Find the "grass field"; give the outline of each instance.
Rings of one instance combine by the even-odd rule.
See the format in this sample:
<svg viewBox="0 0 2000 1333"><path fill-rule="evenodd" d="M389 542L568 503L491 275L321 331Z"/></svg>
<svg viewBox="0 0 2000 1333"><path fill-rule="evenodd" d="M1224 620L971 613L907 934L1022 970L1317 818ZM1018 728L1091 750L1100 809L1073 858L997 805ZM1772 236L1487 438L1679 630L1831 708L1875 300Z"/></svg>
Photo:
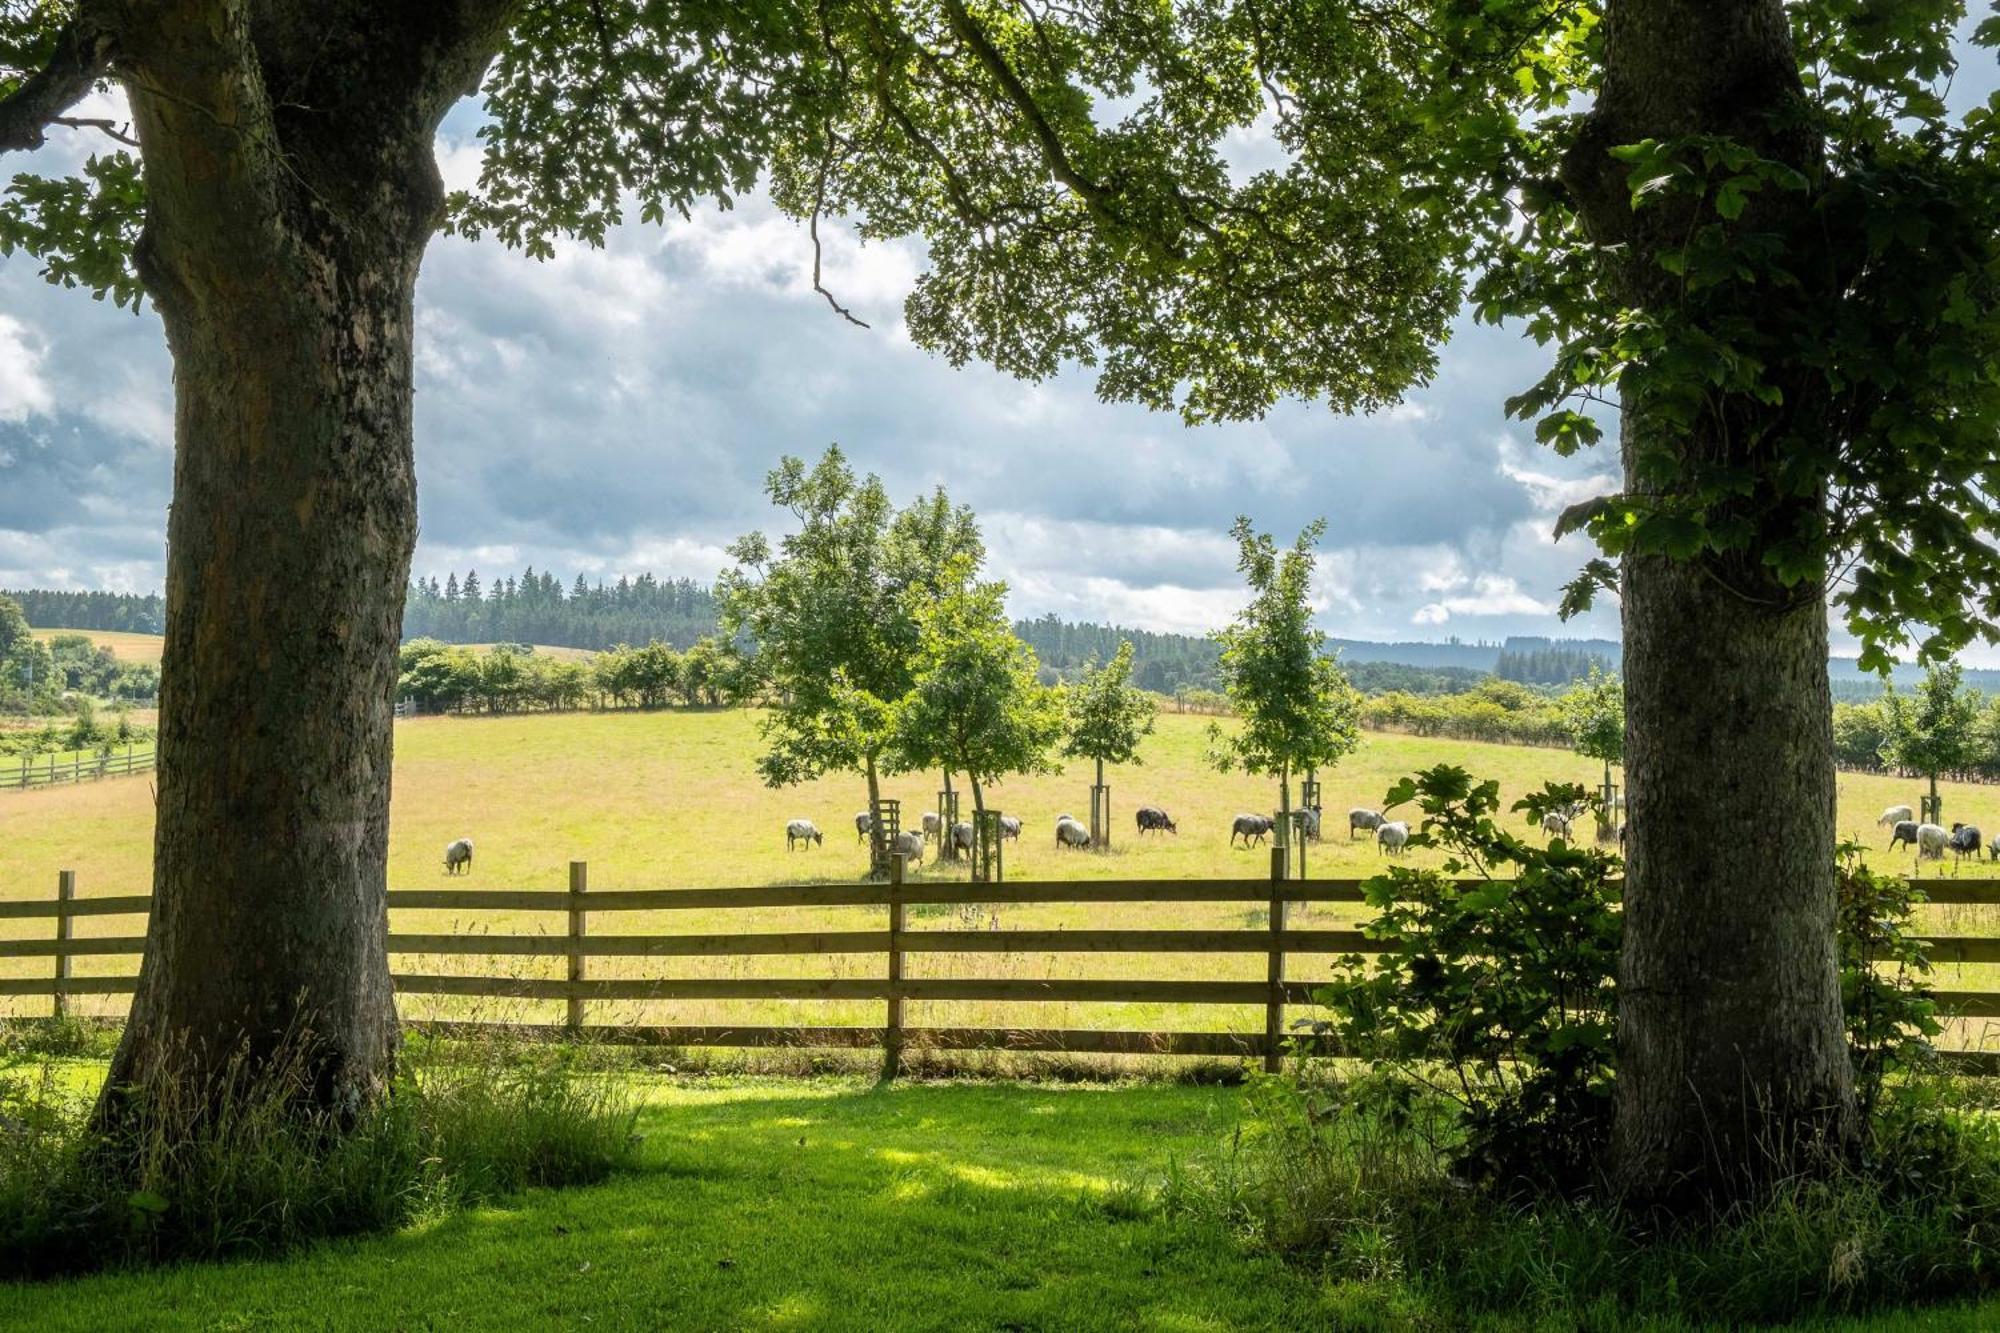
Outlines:
<svg viewBox="0 0 2000 1333"><path fill-rule="evenodd" d="M1433 1294L1395 1279L1337 1285L1159 1205L1157 1187L1177 1166L1224 1150L1242 1115L1241 1092L1217 1087L914 1084L880 1087L849 1079L642 1079L639 1166L603 1185L525 1195L397 1234L320 1245L287 1259L183 1266L41 1284L0 1284L0 1327L40 1330L155 1329L968 1329L1349 1330L1698 1328L1699 1311L1667 1323L1632 1323L1611 1310L1515 1311L1481 1316L1437 1305ZM1899 1313L1820 1327L1938 1333L1991 1326L1992 1306Z"/></svg>
<svg viewBox="0 0 2000 1333"><path fill-rule="evenodd" d="M99 645L110 648L120 662L148 662L157 664L162 658L164 636L150 634L112 631L67 629L35 629L31 631L36 639L46 641L58 634L83 634Z"/></svg>
<svg viewBox="0 0 2000 1333"><path fill-rule="evenodd" d="M851 817L865 802L863 784L848 776L772 792L755 778L756 715L747 712L675 712L418 719L398 725L389 877L394 888L562 888L569 859L588 860L592 890L853 881L866 867ZM1088 769L1003 784L989 802L1028 821L1022 840L1006 847L1009 879L1256 876L1269 872L1265 852L1229 847L1228 824L1235 812L1273 808L1271 783L1212 772L1204 762L1206 719L1165 715L1143 752L1145 763L1110 774L1118 827L1108 855L1055 849L1051 827L1058 812L1087 813ZM72 788L0 794L0 898L50 897L60 868L76 869L84 896L142 892L150 885L152 781L124 778ZM1382 862L1368 840L1347 841L1342 813L1354 804L1378 804L1390 782L1420 766L1447 761L1500 780L1509 799L1549 779L1592 781L1595 765L1568 752L1370 733L1357 753L1324 778L1330 837L1307 855L1313 879L1371 874ZM909 975L1261 980L1262 955L928 955L912 957ZM929 1002L911 1005L911 1024L1257 1029L1262 1011L1247 1007ZM962 924L1010 928L1261 927L1264 911L1238 904L1023 906L965 916ZM694 1001L672 1004L593 1004L592 1021L880 1024L876 1001ZM880 909L830 907L597 916L593 933L735 932L879 927ZM592 960L592 976L879 976L880 956L836 956L756 959ZM1881 845L1872 820L1885 804L1915 800L1916 783L1846 774L1840 779L1840 830ZM563 928L549 913L399 913L397 930L535 932ZM402 970L554 977L559 960L403 959ZM1946 811L2000 832L2000 787L1949 786ZM936 774L890 779L884 793L904 799L906 819L935 803ZM1130 813L1140 803L1160 804L1178 818L1179 836L1135 835ZM792 816L812 817L828 835L824 847L787 853L782 826ZM462 835L476 842L474 873L447 879L439 863L444 843ZM2000 935L1992 913L1955 911L1943 930ZM1945 984L2000 987L2000 977L1972 968L1947 970ZM46 975L46 959L0 959L0 976ZM957 909L918 909L913 927L962 925ZM84 918L79 934L129 934L129 919ZM1299 924L1330 927L1353 919L1351 909L1318 907ZM410 999L410 1012L463 1015L468 1003ZM130 969L125 960L78 959L78 975ZM1291 975L1302 980L1325 974L1326 959L1296 958ZM522 1003L503 1012L550 1020L557 1006ZM0 923L10 937L46 932L46 922ZM964 877L960 866L926 864L919 877ZM45 1012L46 1000L19 1000L14 1012ZM83 1003L113 1013L119 1000Z"/></svg>

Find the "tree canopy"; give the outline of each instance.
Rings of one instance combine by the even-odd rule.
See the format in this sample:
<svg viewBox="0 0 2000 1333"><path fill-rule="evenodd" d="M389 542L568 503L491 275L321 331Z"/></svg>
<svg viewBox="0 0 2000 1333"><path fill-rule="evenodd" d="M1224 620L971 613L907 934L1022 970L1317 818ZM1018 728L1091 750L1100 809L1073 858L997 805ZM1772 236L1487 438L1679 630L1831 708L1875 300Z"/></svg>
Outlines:
<svg viewBox="0 0 2000 1333"><path fill-rule="evenodd" d="M1937 776L1967 769L1977 753L1980 718L1980 698L1962 688L1962 669L1956 661L1931 667L1912 698L1890 690L1883 699L1883 757L1890 765L1931 779L1934 793Z"/></svg>
<svg viewBox="0 0 2000 1333"><path fill-rule="evenodd" d="M1134 646L1129 640L1121 643L1109 662L1089 664L1080 679L1067 688L1068 734L1063 753L1068 757L1089 759L1101 764L1139 763L1137 752L1141 740L1154 730L1157 711L1153 700L1130 684L1134 655Z"/></svg>

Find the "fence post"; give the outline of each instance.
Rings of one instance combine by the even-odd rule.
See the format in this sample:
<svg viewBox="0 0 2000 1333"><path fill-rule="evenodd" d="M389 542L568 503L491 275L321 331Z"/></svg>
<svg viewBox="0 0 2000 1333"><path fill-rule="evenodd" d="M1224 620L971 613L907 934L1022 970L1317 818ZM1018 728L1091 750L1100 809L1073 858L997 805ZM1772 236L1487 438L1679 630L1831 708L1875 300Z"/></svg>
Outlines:
<svg viewBox="0 0 2000 1333"><path fill-rule="evenodd" d="M902 895L905 866L905 858L893 854L889 860L889 910L887 975L889 994L886 1005L883 1079L892 1079L900 1070L904 1038L904 1000L901 992L904 972L903 936L906 924L906 910Z"/></svg>
<svg viewBox="0 0 2000 1333"><path fill-rule="evenodd" d="M1285 970L1285 955L1283 945L1287 904L1283 896L1286 873L1286 856L1284 847L1272 847L1271 852L1271 896L1269 904L1269 920L1270 942L1267 973L1269 992L1266 1005L1264 1069L1275 1074L1282 1069L1282 1048Z"/></svg>
<svg viewBox="0 0 2000 1333"><path fill-rule="evenodd" d="M587 861L571 861L569 865L569 891L571 896L568 914L568 980L572 983L581 983L586 977L585 959L579 948L587 932L586 911L582 904L587 888ZM567 1000L566 1024L572 1035L579 1033L584 1021L584 1000L580 994L572 993Z"/></svg>
<svg viewBox="0 0 2000 1333"><path fill-rule="evenodd" d="M71 911L75 896L75 871L66 869L59 871L57 891L57 913L55 919L55 935L59 948L55 963L53 1002L53 1016L58 1019L66 1017L68 1012L67 996L65 985L71 976L72 961L66 947L73 934L73 919Z"/></svg>

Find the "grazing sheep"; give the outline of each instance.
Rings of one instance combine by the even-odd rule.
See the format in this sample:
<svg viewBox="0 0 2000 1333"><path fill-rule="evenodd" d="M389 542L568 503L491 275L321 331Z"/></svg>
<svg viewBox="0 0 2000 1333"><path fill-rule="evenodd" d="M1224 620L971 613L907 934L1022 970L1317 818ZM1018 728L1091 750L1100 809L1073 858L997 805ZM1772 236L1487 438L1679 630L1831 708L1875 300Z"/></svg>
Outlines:
<svg viewBox="0 0 2000 1333"><path fill-rule="evenodd" d="M1018 840L1022 826L1022 821L1017 817L1002 815L999 819L1000 831L1002 839L1013 839Z"/></svg>
<svg viewBox="0 0 2000 1333"><path fill-rule="evenodd" d="M1177 834L1177 826L1164 810L1156 807L1142 806L1137 810L1135 815L1138 833L1142 834L1148 831L1163 831Z"/></svg>
<svg viewBox="0 0 2000 1333"><path fill-rule="evenodd" d="M795 844L802 843L809 847L815 845L823 845L823 835L812 821L805 819L793 819L786 824L787 851L794 850Z"/></svg>
<svg viewBox="0 0 2000 1333"><path fill-rule="evenodd" d="M449 843L445 850L443 863L446 874L456 874L470 871L473 861L473 842L469 839L462 838Z"/></svg>
<svg viewBox="0 0 2000 1333"><path fill-rule="evenodd" d="M1885 809L1877 820L1878 827L1887 827L1903 822L1914 821L1915 813L1909 805L1895 805Z"/></svg>
<svg viewBox="0 0 2000 1333"><path fill-rule="evenodd" d="M1392 855L1402 855L1409 837L1409 824L1405 821L1385 821L1375 829L1378 848L1378 855L1385 851Z"/></svg>
<svg viewBox="0 0 2000 1333"><path fill-rule="evenodd" d="M1274 829L1274 821L1271 817L1257 814L1240 814L1233 820L1230 844L1234 847L1236 838L1240 836L1244 839L1244 845L1249 846L1253 840L1262 842Z"/></svg>
<svg viewBox="0 0 2000 1333"><path fill-rule="evenodd" d="M1981 859L1982 843L1982 835L1977 826L1961 823L1954 823L1951 827L1949 844L1955 855L1955 862L1961 862L1966 854L1970 853L1976 863Z"/></svg>
<svg viewBox="0 0 2000 1333"><path fill-rule="evenodd" d="M921 831L903 831L896 835L891 848L891 853L919 866L922 864L927 846L927 842Z"/></svg>
<svg viewBox="0 0 2000 1333"><path fill-rule="evenodd" d="M1072 818L1065 816L1058 820L1055 827L1056 845L1062 847L1088 848L1091 844L1091 837L1088 829L1080 823Z"/></svg>
<svg viewBox="0 0 2000 1333"><path fill-rule="evenodd" d="M1940 825L1924 823L1917 826L1914 839L1920 861L1926 859L1941 861L1945 850L1950 844L1950 833Z"/></svg>
<svg viewBox="0 0 2000 1333"><path fill-rule="evenodd" d="M943 822L940 815L934 811L924 811L921 816L921 832L928 839L942 839Z"/></svg>
<svg viewBox="0 0 2000 1333"><path fill-rule="evenodd" d="M1888 846L1888 850L1893 850L1900 844L1916 845L1918 824L1915 820L1902 820L1896 822L1891 830L1891 842Z"/></svg>
<svg viewBox="0 0 2000 1333"><path fill-rule="evenodd" d="M1302 817L1303 833L1307 841L1316 841L1320 840L1321 824L1321 807L1314 806L1295 810L1294 814Z"/></svg>
<svg viewBox="0 0 2000 1333"><path fill-rule="evenodd" d="M1373 831L1379 828L1384 821L1384 817L1381 812L1367 808L1358 807L1350 809L1348 813L1351 841L1356 831Z"/></svg>
<svg viewBox="0 0 2000 1333"><path fill-rule="evenodd" d="M864 841L868 838L872 828L872 815L868 810L855 813L854 821L857 832L857 841Z"/></svg>
<svg viewBox="0 0 2000 1333"><path fill-rule="evenodd" d="M1571 837L1571 829L1573 816L1560 809L1548 811L1541 819L1541 830L1565 841Z"/></svg>
<svg viewBox="0 0 2000 1333"><path fill-rule="evenodd" d="M969 822L961 821L952 825L950 832L952 845L960 851L971 853L974 845L974 825Z"/></svg>

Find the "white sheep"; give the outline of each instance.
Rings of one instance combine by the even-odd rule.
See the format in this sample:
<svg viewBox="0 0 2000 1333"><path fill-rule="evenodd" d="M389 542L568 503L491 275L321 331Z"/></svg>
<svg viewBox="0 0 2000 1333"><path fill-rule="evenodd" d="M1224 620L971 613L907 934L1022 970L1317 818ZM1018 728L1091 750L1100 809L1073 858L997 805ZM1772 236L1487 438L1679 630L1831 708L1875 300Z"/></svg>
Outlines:
<svg viewBox="0 0 2000 1333"><path fill-rule="evenodd" d="M1056 845L1062 847L1088 848L1091 844L1091 836L1088 828L1069 816L1062 816L1055 825Z"/></svg>
<svg viewBox="0 0 2000 1333"><path fill-rule="evenodd" d="M934 811L924 811L921 816L921 830L926 839L937 839L941 837L942 823L941 815Z"/></svg>
<svg viewBox="0 0 2000 1333"><path fill-rule="evenodd" d="M1914 821L1915 813L1909 805L1896 805L1886 808L1878 818L1877 823L1878 827L1889 827L1902 822Z"/></svg>
<svg viewBox="0 0 2000 1333"><path fill-rule="evenodd" d="M1017 817L1002 815L999 819L1000 830L1002 839L1013 839L1018 840L1022 826L1022 821Z"/></svg>
<svg viewBox="0 0 2000 1333"><path fill-rule="evenodd" d="M867 839L872 829L872 816L870 812L865 810L854 814L854 821L857 832L857 841L863 841Z"/></svg>
<svg viewBox="0 0 2000 1333"><path fill-rule="evenodd" d="M1410 835L1409 826L1406 821L1385 821L1375 829L1378 848L1378 855L1385 851L1392 855L1400 855L1404 850Z"/></svg>
<svg viewBox="0 0 2000 1333"><path fill-rule="evenodd" d="M1561 810L1551 810L1542 817L1541 824L1542 831L1561 839L1567 840L1571 837L1572 816Z"/></svg>
<svg viewBox="0 0 2000 1333"><path fill-rule="evenodd" d="M951 826L951 844L960 851L970 853L974 845L974 826L970 822L960 821Z"/></svg>
<svg viewBox="0 0 2000 1333"><path fill-rule="evenodd" d="M1950 834L1944 827L1930 823L1921 823L1915 829L1915 841L1919 862L1926 859L1941 861L1944 853L1950 843Z"/></svg>
<svg viewBox="0 0 2000 1333"><path fill-rule="evenodd" d="M473 861L473 844L470 839L462 838L449 843L444 852L444 866L446 874L456 874L470 871Z"/></svg>
<svg viewBox="0 0 2000 1333"><path fill-rule="evenodd" d="M787 851L793 850L796 844L802 843L807 846L823 845L823 835L813 822L807 819L791 819L786 826Z"/></svg>
<svg viewBox="0 0 2000 1333"><path fill-rule="evenodd" d="M1274 827L1274 821L1271 817L1257 814L1240 814L1233 819L1230 842L1233 847L1237 837L1241 836L1244 840L1244 845L1249 846L1253 841L1261 841L1271 833Z"/></svg>
<svg viewBox="0 0 2000 1333"><path fill-rule="evenodd" d="M1356 831L1373 831L1379 829L1385 819L1381 812L1363 807L1349 809L1348 816L1351 841Z"/></svg>
<svg viewBox="0 0 2000 1333"><path fill-rule="evenodd" d="M1296 816L1300 817L1304 836L1307 841L1319 841L1321 831L1321 813L1319 807L1306 807L1293 812Z"/></svg>
<svg viewBox="0 0 2000 1333"><path fill-rule="evenodd" d="M903 831L896 835L891 847L892 854L899 856L907 861L921 866L928 843L920 831Z"/></svg>

